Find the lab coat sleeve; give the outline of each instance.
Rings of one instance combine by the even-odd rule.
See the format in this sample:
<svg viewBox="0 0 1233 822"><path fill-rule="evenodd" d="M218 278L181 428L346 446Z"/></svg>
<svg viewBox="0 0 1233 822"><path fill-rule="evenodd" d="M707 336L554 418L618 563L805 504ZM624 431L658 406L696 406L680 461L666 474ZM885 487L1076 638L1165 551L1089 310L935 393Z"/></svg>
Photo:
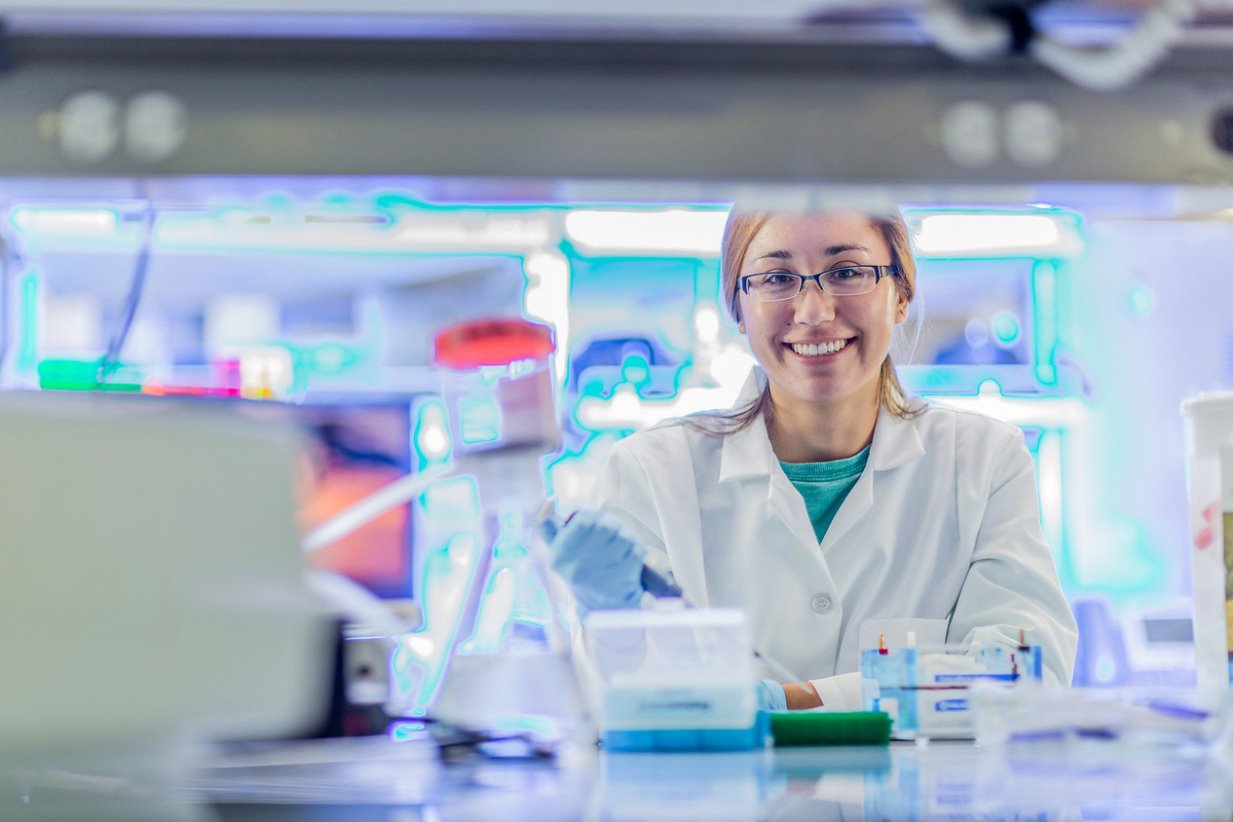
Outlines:
<svg viewBox="0 0 1233 822"><path fill-rule="evenodd" d="M665 545L665 540L652 483L635 453L623 442L615 445L609 455L592 496L592 505L616 516L631 537L646 549L644 562L670 580L675 582Z"/></svg>
<svg viewBox="0 0 1233 822"><path fill-rule="evenodd" d="M1017 434L1011 438L996 457L986 497L982 502L977 488L967 500L960 492L959 506L970 505L975 513L983 506L970 565L951 618L948 640L987 646L1019 646L1019 629L1023 629L1027 643L1042 646L1044 681L1070 686L1077 642L1077 627L1059 582L1053 558L1041 530L1033 463L1022 440Z"/></svg>
<svg viewBox="0 0 1233 822"><path fill-rule="evenodd" d="M823 712L835 712L858 711L862 709L860 671L811 680L811 683L817 692L822 703L821 707L812 710Z"/></svg>
<svg viewBox="0 0 1233 822"><path fill-rule="evenodd" d="M644 562L657 570L669 580L673 580L667 557L662 531L654 503L651 483L635 454L629 452L624 444L618 443L609 454L589 500L589 505L614 515L628 535L645 548ZM571 643L575 665L588 693L594 696L598 691L599 675L589 654L581 617L567 585L561 583L566 613L570 618ZM595 710L598 703L592 702L591 709ZM643 598L644 606L650 595Z"/></svg>

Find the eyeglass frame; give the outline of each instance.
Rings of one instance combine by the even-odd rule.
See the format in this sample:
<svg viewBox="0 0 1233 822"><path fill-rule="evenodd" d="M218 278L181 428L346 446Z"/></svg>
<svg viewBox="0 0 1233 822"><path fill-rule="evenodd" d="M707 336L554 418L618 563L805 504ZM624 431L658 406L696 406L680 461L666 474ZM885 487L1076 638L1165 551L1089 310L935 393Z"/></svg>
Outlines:
<svg viewBox="0 0 1233 822"><path fill-rule="evenodd" d="M835 267L818 273L805 275L787 271L779 271L759 272L737 276L737 286L740 292L750 297L750 278L777 274L796 277L799 284L797 292L787 297L771 299L752 298L762 302L780 302L794 299L802 293L808 280L813 280L821 292L837 297L860 296L874 291L883 277L898 277L901 271L897 265L848 264ZM828 291L821 282L821 278L837 271L847 270L856 268L873 269L875 274L874 286L866 291L845 294Z"/></svg>

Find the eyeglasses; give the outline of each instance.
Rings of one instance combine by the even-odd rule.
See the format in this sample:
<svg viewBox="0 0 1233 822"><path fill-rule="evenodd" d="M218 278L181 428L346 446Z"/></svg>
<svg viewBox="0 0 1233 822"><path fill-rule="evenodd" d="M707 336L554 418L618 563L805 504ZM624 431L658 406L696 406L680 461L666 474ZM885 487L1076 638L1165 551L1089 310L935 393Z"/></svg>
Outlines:
<svg viewBox="0 0 1233 822"><path fill-rule="evenodd" d="M803 290L806 280L813 280L823 292L838 296L855 296L873 291L882 277L898 276L898 269L892 265L857 265L839 267L811 275L803 275L781 271L742 275L737 280L738 286L745 294L758 301L767 302L793 299Z"/></svg>

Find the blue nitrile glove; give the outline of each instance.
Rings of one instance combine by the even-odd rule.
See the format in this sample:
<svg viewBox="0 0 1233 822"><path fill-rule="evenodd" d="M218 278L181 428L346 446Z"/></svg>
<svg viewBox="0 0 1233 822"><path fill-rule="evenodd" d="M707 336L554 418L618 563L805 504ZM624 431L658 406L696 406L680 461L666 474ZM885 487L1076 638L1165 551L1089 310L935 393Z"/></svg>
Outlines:
<svg viewBox="0 0 1233 822"><path fill-rule="evenodd" d="M757 697L759 710L770 712L787 710L786 693L782 685L774 680L765 679L757 681Z"/></svg>
<svg viewBox="0 0 1233 822"><path fill-rule="evenodd" d="M644 590L641 578L645 549L621 532L619 521L611 515L592 510L583 510L574 515L558 531L554 523L547 522L542 525L548 544L548 552L552 569L568 582L581 609L590 610L638 608Z"/></svg>

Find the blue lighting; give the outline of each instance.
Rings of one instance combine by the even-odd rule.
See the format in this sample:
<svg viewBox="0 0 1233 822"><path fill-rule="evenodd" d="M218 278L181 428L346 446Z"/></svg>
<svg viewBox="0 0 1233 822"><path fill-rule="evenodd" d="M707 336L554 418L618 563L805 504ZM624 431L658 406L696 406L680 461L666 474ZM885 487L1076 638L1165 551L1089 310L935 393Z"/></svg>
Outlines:
<svg viewBox="0 0 1233 822"><path fill-rule="evenodd" d="M1037 261L1032 270L1032 286L1034 313L1036 320L1035 351L1035 372L1038 380L1044 385L1054 385L1057 381L1057 373L1055 365L1055 352L1057 341L1057 267L1052 261Z"/></svg>
<svg viewBox="0 0 1233 822"><path fill-rule="evenodd" d="M491 397L468 397L460 400L459 409L461 432L460 439L462 443L469 445L489 443L500 440L502 427L501 412L496 402Z"/></svg>
<svg viewBox="0 0 1233 822"><path fill-rule="evenodd" d="M16 356L16 368L19 373L30 373L36 369L40 355L38 343L39 335L39 299L40 283L38 275L31 271L20 280L20 336Z"/></svg>
<svg viewBox="0 0 1233 822"><path fill-rule="evenodd" d="M1151 315L1155 307L1155 295L1153 290L1145 285L1140 285L1131 289L1128 295L1128 300L1132 313L1138 316L1143 317Z"/></svg>
<svg viewBox="0 0 1233 822"><path fill-rule="evenodd" d="M388 736L391 741L397 743L407 742L424 738L427 733L427 726L421 722L397 722L390 725L388 732Z"/></svg>
<svg viewBox="0 0 1233 822"><path fill-rule="evenodd" d="M1014 345L1019 339L1021 335L1021 327L1019 319L1016 315L1008 311L1001 311L994 316L992 322L992 329L995 339L1002 345L1006 347Z"/></svg>

